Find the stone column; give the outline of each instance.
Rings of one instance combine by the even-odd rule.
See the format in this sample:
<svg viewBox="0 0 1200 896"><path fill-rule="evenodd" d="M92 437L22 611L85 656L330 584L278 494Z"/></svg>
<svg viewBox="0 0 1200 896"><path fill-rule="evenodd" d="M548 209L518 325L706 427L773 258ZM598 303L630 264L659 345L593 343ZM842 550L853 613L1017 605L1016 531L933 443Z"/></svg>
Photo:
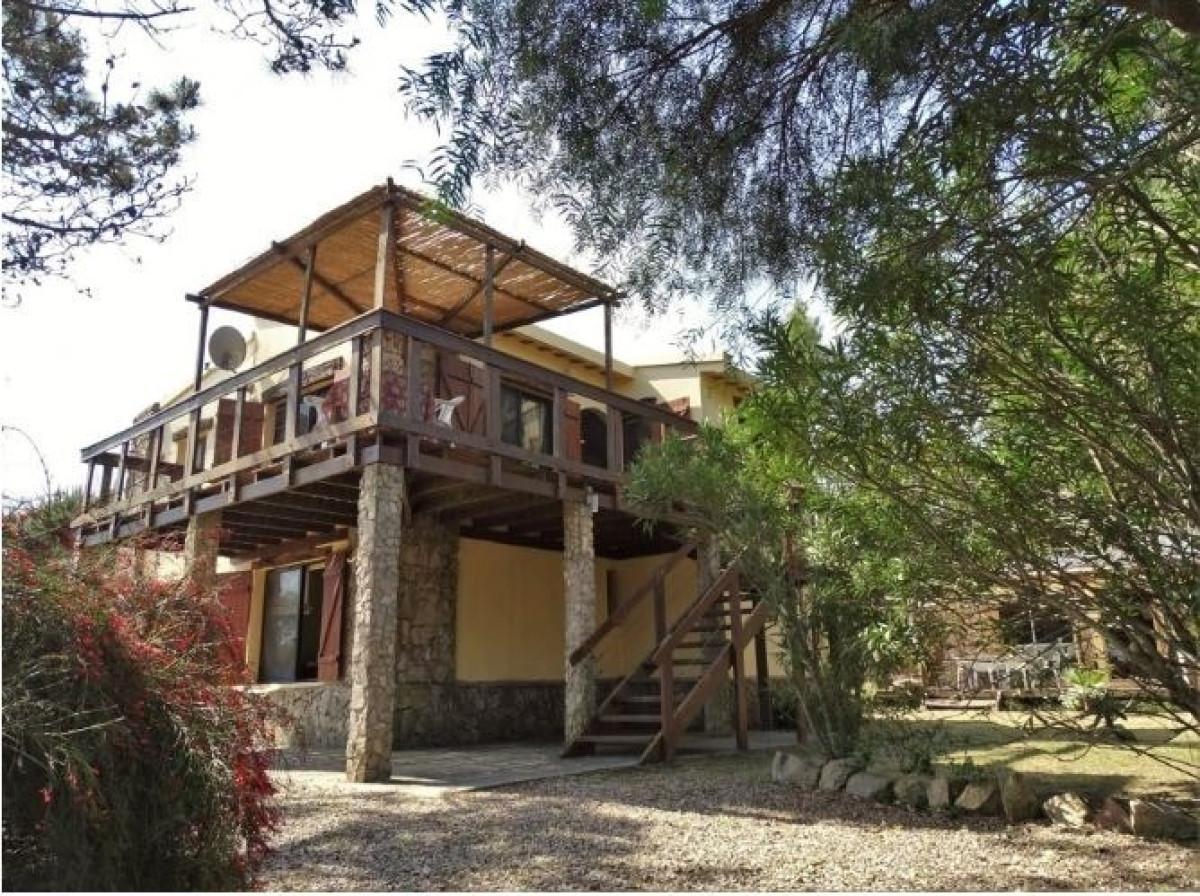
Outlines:
<svg viewBox="0 0 1200 896"><path fill-rule="evenodd" d="M397 685L395 728L399 742L412 746L442 745L457 742L465 730L473 727L473 720L460 718L454 706L456 608L458 588L458 529L426 514L412 519L404 535L400 556L401 575L396 669Z"/></svg>
<svg viewBox="0 0 1200 896"><path fill-rule="evenodd" d="M733 730L731 719L733 706L732 701L732 683L727 681L718 684L703 711L703 721L705 733L711 735L729 735ZM714 536L706 535L698 539L697 564L697 584L698 594L703 594L719 577L722 569L719 544ZM705 659L711 661L730 637L728 632L719 631L702 636L704 641L713 645L713 649L701 652ZM722 609L722 605L718 604L713 609Z"/></svg>
<svg viewBox="0 0 1200 896"><path fill-rule="evenodd" d="M596 626L595 562L592 513L586 504L567 500L563 504L564 537L563 556L565 619L565 651L566 657L593 632ZM569 744L585 730L595 710L596 686L595 657L589 657L574 667L565 659L564 691L565 695L564 730L565 743Z"/></svg>
<svg viewBox="0 0 1200 896"><path fill-rule="evenodd" d="M185 538L185 572L206 594L216 589L221 514L218 510L207 513L194 515L189 518Z"/></svg>
<svg viewBox="0 0 1200 896"><path fill-rule="evenodd" d="M390 779L396 658L396 639L400 552L405 480L403 468L389 464L377 463L364 466L360 485L357 542L355 557L355 594L350 675L351 693L347 746L347 779L352 782L382 782Z"/></svg>

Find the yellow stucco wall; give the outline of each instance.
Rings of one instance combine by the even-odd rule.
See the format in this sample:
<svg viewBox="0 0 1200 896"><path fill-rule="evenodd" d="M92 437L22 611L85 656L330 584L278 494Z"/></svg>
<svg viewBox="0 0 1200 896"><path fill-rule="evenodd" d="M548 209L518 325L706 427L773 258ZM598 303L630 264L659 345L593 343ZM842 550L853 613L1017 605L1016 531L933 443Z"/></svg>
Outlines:
<svg viewBox="0 0 1200 896"><path fill-rule="evenodd" d="M562 558L557 552L460 539L458 607L456 626L456 678L461 681L562 681L565 660ZM652 646L653 616L649 599L601 643L598 650L599 676L606 678L624 677ZM665 555L624 560L596 559L597 625L607 617L611 586L613 605L629 597L665 559ZM668 622L676 620L695 598L696 572L694 561L680 563L667 579ZM776 646L769 646L770 674L781 675ZM756 674L752 646L746 650L747 674Z"/></svg>

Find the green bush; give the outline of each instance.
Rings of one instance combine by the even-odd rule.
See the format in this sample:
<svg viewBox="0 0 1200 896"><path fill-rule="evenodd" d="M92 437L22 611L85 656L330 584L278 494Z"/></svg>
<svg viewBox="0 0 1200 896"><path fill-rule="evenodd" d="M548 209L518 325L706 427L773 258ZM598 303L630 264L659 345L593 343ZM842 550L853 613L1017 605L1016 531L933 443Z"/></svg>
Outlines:
<svg viewBox="0 0 1200 896"><path fill-rule="evenodd" d="M238 672L228 653L228 625L218 597L188 580L160 582L141 573L132 550L89 550L74 558L61 537L62 506L52 505L8 515L4 523L3 616L3 885L6 890L163 890L240 889L251 886L278 820L270 778L269 708L237 688Z"/></svg>

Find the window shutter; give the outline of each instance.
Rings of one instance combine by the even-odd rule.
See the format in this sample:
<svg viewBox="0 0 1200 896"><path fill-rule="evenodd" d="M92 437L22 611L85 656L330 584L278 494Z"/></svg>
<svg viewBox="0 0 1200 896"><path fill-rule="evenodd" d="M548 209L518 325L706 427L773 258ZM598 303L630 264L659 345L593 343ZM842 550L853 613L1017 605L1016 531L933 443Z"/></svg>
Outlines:
<svg viewBox="0 0 1200 896"><path fill-rule="evenodd" d="M482 435L486 433L484 371L464 361L457 353L446 351L438 354L438 387L434 393L434 398L447 400L459 396L467 399L455 409L453 420L455 429Z"/></svg>
<svg viewBox="0 0 1200 896"><path fill-rule="evenodd" d="M343 607L346 575L346 553L341 551L331 554L324 571L322 589L323 594L320 639L318 650L318 681L337 681L340 676Z"/></svg>
<svg viewBox="0 0 1200 896"><path fill-rule="evenodd" d="M243 404L242 422L239 439L239 458L251 454L263 447L264 406L259 402L247 400ZM214 455L214 465L222 464L232 459L232 446L236 401L232 399L220 399L218 403Z"/></svg>
<svg viewBox="0 0 1200 896"><path fill-rule="evenodd" d="M220 600L228 615L230 640L228 646L230 659L239 670L244 668L246 660L245 645L248 627L252 592L252 573L246 572L221 573L217 577L217 590Z"/></svg>

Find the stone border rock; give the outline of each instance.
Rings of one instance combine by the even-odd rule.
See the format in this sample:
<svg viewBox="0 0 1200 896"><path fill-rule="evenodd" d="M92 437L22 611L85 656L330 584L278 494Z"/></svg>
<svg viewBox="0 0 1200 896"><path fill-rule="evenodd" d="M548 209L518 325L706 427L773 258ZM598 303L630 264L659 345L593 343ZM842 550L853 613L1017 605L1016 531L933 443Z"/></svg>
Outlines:
<svg viewBox="0 0 1200 896"><path fill-rule="evenodd" d="M1078 793L1060 793L1040 801L1027 775L1001 766L985 778L969 780L940 772L934 775L902 774L875 769L863 770L863 763L853 756L828 759L776 751L772 764L772 780L804 790L842 791L849 797L883 803L895 802L913 808L1003 817L1012 825L1045 817L1053 824L1077 828L1092 826L1148 838L1176 840L1187 843L1200 842L1200 801L1178 803L1144 798L1110 797L1096 813Z"/></svg>

